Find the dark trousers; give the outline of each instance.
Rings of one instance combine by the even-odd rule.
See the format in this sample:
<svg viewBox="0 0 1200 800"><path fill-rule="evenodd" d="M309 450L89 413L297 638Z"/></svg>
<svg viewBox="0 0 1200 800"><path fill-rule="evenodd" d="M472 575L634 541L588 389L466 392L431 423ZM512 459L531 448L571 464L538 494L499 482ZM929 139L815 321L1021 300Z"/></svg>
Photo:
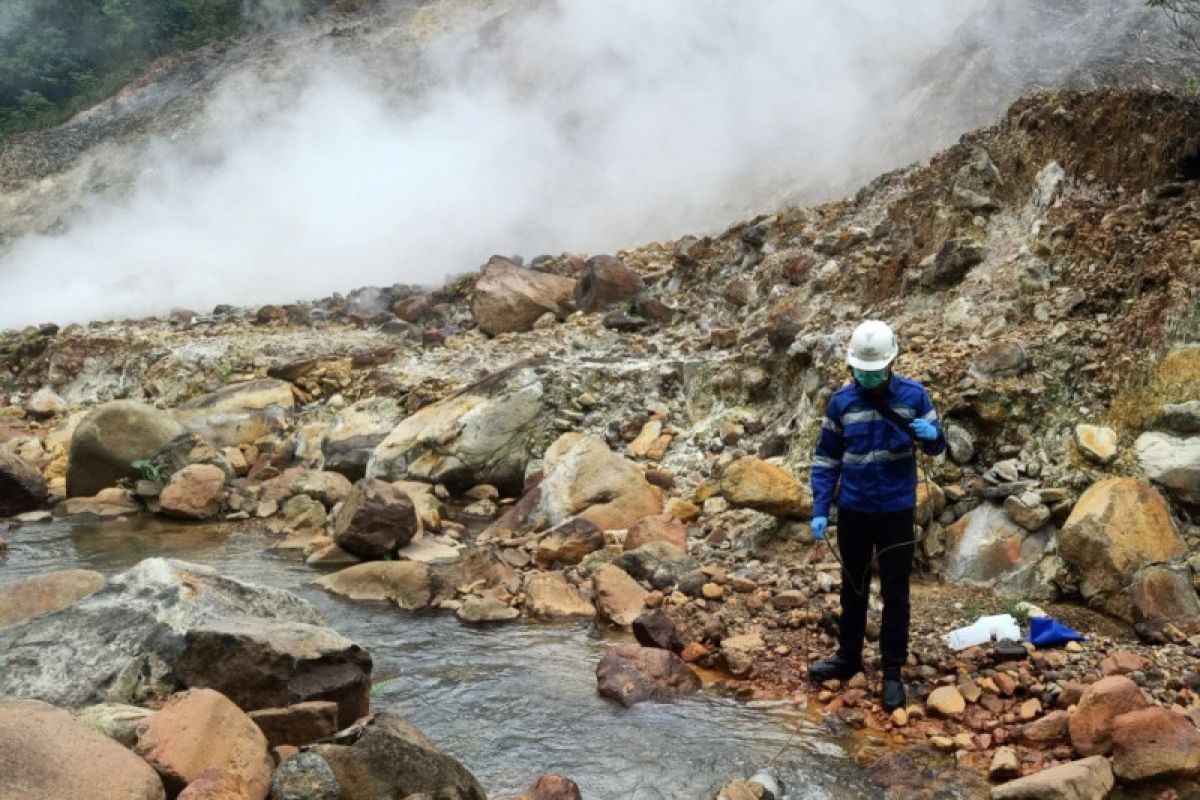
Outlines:
<svg viewBox="0 0 1200 800"><path fill-rule="evenodd" d="M912 510L883 513L864 513L839 508L837 540L843 564L841 595L842 612L839 629L839 656L851 662L861 661L867 618L870 587L874 567L877 562L880 575L883 612L880 640L882 668L885 677L898 677L907 658L910 616L910 595L909 582L915 550Z"/></svg>

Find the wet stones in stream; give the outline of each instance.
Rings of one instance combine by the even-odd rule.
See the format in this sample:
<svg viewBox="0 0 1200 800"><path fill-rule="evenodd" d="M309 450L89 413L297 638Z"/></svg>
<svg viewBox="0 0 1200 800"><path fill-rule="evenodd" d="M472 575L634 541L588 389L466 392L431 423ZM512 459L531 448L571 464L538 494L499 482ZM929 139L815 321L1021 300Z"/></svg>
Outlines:
<svg viewBox="0 0 1200 800"><path fill-rule="evenodd" d="M619 645L607 651L596 668L599 693L628 707L647 700L666 702L698 691L701 685L700 679L681 658L668 650L630 645Z"/></svg>

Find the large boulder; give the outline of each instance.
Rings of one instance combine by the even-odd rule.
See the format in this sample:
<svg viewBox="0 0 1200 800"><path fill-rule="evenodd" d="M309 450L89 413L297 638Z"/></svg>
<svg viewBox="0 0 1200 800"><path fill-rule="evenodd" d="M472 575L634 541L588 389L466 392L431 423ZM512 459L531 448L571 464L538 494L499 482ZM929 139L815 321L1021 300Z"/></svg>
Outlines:
<svg viewBox="0 0 1200 800"><path fill-rule="evenodd" d="M421 524L409 495L393 484L374 478L364 478L357 482L334 519L333 536L335 542L347 552L365 559L381 558L408 544L421 531Z"/></svg>
<svg viewBox="0 0 1200 800"><path fill-rule="evenodd" d="M604 310L616 305L635 300L645 292L646 288L640 275L617 258L607 255L598 255L588 259L580 279L574 289L576 307L582 311L591 313Z"/></svg>
<svg viewBox="0 0 1200 800"><path fill-rule="evenodd" d="M1101 800L1109 795L1116 783L1109 760L1100 755L1058 765L995 787L991 791L991 800Z"/></svg>
<svg viewBox="0 0 1200 800"><path fill-rule="evenodd" d="M226 475L219 467L208 464L195 464L185 467L172 475L159 497L162 513L168 516L196 520L208 519L217 515L222 508Z"/></svg>
<svg viewBox="0 0 1200 800"><path fill-rule="evenodd" d="M1142 435L1135 441L1135 450L1140 467L1150 480L1164 487L1169 493L1183 504L1200 509L1200 436L1179 437L1157 432L1150 432Z"/></svg>
<svg viewBox="0 0 1200 800"><path fill-rule="evenodd" d="M1186 718L1158 706L1154 706L1120 715L1114 720L1112 734L1113 752L1112 761L1115 774L1122 781L1130 782L1190 777L1200 774L1200 731Z"/></svg>
<svg viewBox="0 0 1200 800"><path fill-rule="evenodd" d="M1103 678L1087 687L1069 721L1068 725L1071 742L1076 752L1083 756L1106 755L1111 751L1114 720L1123 714L1147 708L1149 703L1141 689L1128 677L1115 675Z"/></svg>
<svg viewBox="0 0 1200 800"><path fill-rule="evenodd" d="M731 462L722 469L716 481L716 491L727 499L734 506L744 507L781 517L800 518L812 517L812 499L810 490L788 472L770 462L754 457L744 457Z"/></svg>
<svg viewBox="0 0 1200 800"><path fill-rule="evenodd" d="M483 482L516 492L523 486L526 466L531 458L535 440L541 428L538 421L544 409L542 383L532 368L519 368L502 372L422 409L404 420L376 447L367 465L366 476L392 481L408 479L444 484L456 489L467 489Z"/></svg>
<svg viewBox="0 0 1200 800"><path fill-rule="evenodd" d="M572 309L576 281L551 274L538 272L520 266L497 255L489 261L474 287L471 299L471 313L480 329L490 335L508 332L532 330L534 324L543 314L550 313L562 318Z"/></svg>
<svg viewBox="0 0 1200 800"><path fill-rule="evenodd" d="M114 401L99 406L84 417L76 427L70 441L67 475L67 492L70 497L92 496L124 479L134 480L142 476L132 465L136 461L153 459L164 445L185 432L183 425L168 413L134 401Z"/></svg>
<svg viewBox="0 0 1200 800"><path fill-rule="evenodd" d="M338 703L338 721L344 728L368 713L372 658L363 648L329 628L323 626L257 618L234 617L217 620L191 629L185 634L185 648L174 671L186 686L210 688L220 692L246 711L291 705L311 700L326 700Z"/></svg>
<svg viewBox="0 0 1200 800"><path fill-rule="evenodd" d="M376 715L357 740L350 746L328 744L312 746L309 751L327 761L346 798L386 798L435 797L441 800L486 800L486 793L480 784L462 764L439 750L435 744L404 719L392 714L381 713Z"/></svg>
<svg viewBox="0 0 1200 800"><path fill-rule="evenodd" d="M602 529L627 529L643 518L662 513L663 491L648 482L643 471L632 462L611 451L601 438L594 436L569 433L563 435L547 449L544 459L546 475L537 488L539 499L534 517L539 517L551 525L558 525L573 517L579 517L593 523Z"/></svg>
<svg viewBox="0 0 1200 800"><path fill-rule="evenodd" d="M228 698L211 689L194 689L172 696L162 709L146 718L139 727L135 752L157 771L170 795L174 797L209 770L217 770L227 776L246 800L265 800L270 791L272 765L266 738L256 724Z"/></svg>
<svg viewBox="0 0 1200 800"><path fill-rule="evenodd" d="M1185 552L1186 545L1175 530L1166 501L1155 489L1145 482L1132 478L1115 478L1098 482L1088 489L1076 504L1060 533L1059 554L1080 574L1080 592L1089 602L1107 612L1128 620L1132 619L1128 588L1136 572L1149 564L1175 559Z"/></svg>
<svg viewBox="0 0 1200 800"><path fill-rule="evenodd" d="M293 423L295 400L291 385L285 381L267 378L228 385L213 393L196 398L177 409L176 415L189 429L207 436L220 447L254 443L262 439L284 433Z"/></svg>
<svg viewBox="0 0 1200 800"><path fill-rule="evenodd" d="M0 701L0 798L6 800L165 800L166 795L161 779L147 763L116 742L93 730L64 711L35 700Z"/></svg>
<svg viewBox="0 0 1200 800"><path fill-rule="evenodd" d="M414 561L381 561L355 565L318 579L315 583L330 592L341 595L353 600L390 600L405 610L415 610L428 607L434 601L435 583L432 569L426 564Z"/></svg>
<svg viewBox="0 0 1200 800"><path fill-rule="evenodd" d="M53 572L28 578L0 586L0 628L68 607L101 589L105 584L105 578L101 573L90 570L73 569Z"/></svg>
<svg viewBox="0 0 1200 800"><path fill-rule="evenodd" d="M1051 529L1031 533L1013 521L1008 513L996 505L985 503L960 519L947 530L947 553L942 575L945 579L954 583L996 588L1006 594L1023 595L1029 591L1037 577L1037 567L1050 541Z"/></svg>
<svg viewBox="0 0 1200 800"><path fill-rule="evenodd" d="M609 648L598 664L596 671L599 693L628 707L647 700L666 702L697 691L701 685L700 679L679 656L668 650L626 644Z"/></svg>
<svg viewBox="0 0 1200 800"><path fill-rule="evenodd" d="M183 650L186 631L223 617L242 615L319 625L324 624L319 614L298 596L280 589L253 586L219 575L214 568L153 557L110 579L103 589L64 609L0 629L0 697L32 697L73 709L100 702L144 704L165 698L183 685L173 671Z"/></svg>
<svg viewBox="0 0 1200 800"><path fill-rule="evenodd" d="M687 529L685 525L674 517L667 515L653 515L641 519L630 528L623 543L623 550L630 551L653 542L666 542L686 552L687 548Z"/></svg>
<svg viewBox="0 0 1200 800"><path fill-rule="evenodd" d="M357 480L364 477L367 464L373 451L393 429L404 416L404 411L396 400L389 398L369 398L355 403L337 414L325 430L321 440L321 451L324 458L324 468L341 474L351 480Z"/></svg>
<svg viewBox="0 0 1200 800"><path fill-rule="evenodd" d="M39 509L48 499L48 487L45 479L39 471L15 455L0 449L0 518L11 516Z"/></svg>
<svg viewBox="0 0 1200 800"><path fill-rule="evenodd" d="M1186 635L1200 633L1200 604L1190 571L1158 565L1143 568L1134 576L1130 594L1133 621L1137 630L1144 635L1160 637L1172 626Z"/></svg>

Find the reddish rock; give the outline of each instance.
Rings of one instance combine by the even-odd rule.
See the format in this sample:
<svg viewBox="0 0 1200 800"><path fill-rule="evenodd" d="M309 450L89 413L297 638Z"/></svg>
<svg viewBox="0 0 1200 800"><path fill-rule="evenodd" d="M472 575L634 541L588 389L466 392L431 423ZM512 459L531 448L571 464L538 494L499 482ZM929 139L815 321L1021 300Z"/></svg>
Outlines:
<svg viewBox="0 0 1200 800"><path fill-rule="evenodd" d="M214 517L220 512L224 495L225 474L219 467L209 464L193 464L183 468L174 474L163 489L159 499L162 511L165 515L179 518L199 520Z"/></svg>
<svg viewBox="0 0 1200 800"><path fill-rule="evenodd" d="M1115 784L1112 768L1106 758L1096 756L1058 765L1006 783L991 789L991 800L1100 800L1108 796Z"/></svg>
<svg viewBox="0 0 1200 800"><path fill-rule="evenodd" d="M660 541L671 543L686 553L687 549L687 527L677 519L669 515L664 514L645 517L640 520L628 531L623 546L624 551L630 551L648 543Z"/></svg>
<svg viewBox="0 0 1200 800"><path fill-rule="evenodd" d="M1018 729L1015 735L1019 740L1034 745L1043 746L1067 741L1069 734L1069 713L1064 710L1056 710Z"/></svg>
<svg viewBox="0 0 1200 800"><path fill-rule="evenodd" d="M1132 621L1144 635L1160 634L1170 625L1189 635L1200 633L1200 604L1190 571L1179 570L1164 566L1154 565L1139 571L1134 577L1131 590Z"/></svg>
<svg viewBox="0 0 1200 800"><path fill-rule="evenodd" d="M664 702L695 692L700 688L700 680L681 658L670 651L633 645L619 645L608 650L599 663L596 670L600 694L616 701L627 707L648 700Z"/></svg>
<svg viewBox="0 0 1200 800"><path fill-rule="evenodd" d="M139 727L135 751L158 772L169 794L176 796L208 770L219 770L241 782L246 800L265 800L269 792L272 769L266 738L250 718L230 700L218 692L207 689L194 689L173 696L161 710L147 717Z"/></svg>
<svg viewBox="0 0 1200 800"><path fill-rule="evenodd" d="M367 559L380 558L408 544L421 528L411 497L393 484L374 478L364 478L356 483L334 519L333 538L338 545L351 554Z"/></svg>
<svg viewBox="0 0 1200 800"><path fill-rule="evenodd" d="M488 263L474 287L471 300L471 313L480 329L491 336L507 332L532 330L535 322L543 315L549 313L561 318L570 312L577 281L566 278L534 271L516 264L502 257L495 256Z"/></svg>
<svg viewBox="0 0 1200 800"><path fill-rule="evenodd" d="M595 606L601 616L618 625L630 625L645 609L645 600L647 593L628 573L616 566L608 564L601 567L593 576L593 583L595 594Z"/></svg>
<svg viewBox="0 0 1200 800"><path fill-rule="evenodd" d="M599 255L588 259L582 275L575 287L574 295L576 307L580 310L589 313L603 310L636 298L645 291L645 285L638 273L613 256Z"/></svg>
<svg viewBox="0 0 1200 800"><path fill-rule="evenodd" d="M213 768L204 771L185 788L178 796L178 800L244 800L250 796L250 791L239 777L224 770Z"/></svg>
<svg viewBox="0 0 1200 800"><path fill-rule="evenodd" d="M546 775L538 779L528 791L513 800L582 800L582 795L577 785L568 778L557 775Z"/></svg>
<svg viewBox="0 0 1200 800"><path fill-rule="evenodd" d="M1155 706L1117 716L1112 725L1113 767L1117 777L1123 781L1136 781L1185 777L1200 774L1200 731L1188 720L1161 707Z"/></svg>
<svg viewBox="0 0 1200 800"><path fill-rule="evenodd" d="M642 614L633 622L632 628L635 639L643 646L676 651L680 650L680 644L677 630L674 622L668 614L659 608Z"/></svg>
<svg viewBox="0 0 1200 800"><path fill-rule="evenodd" d="M7 800L163 800L166 796L158 775L142 760L116 742L94 731L68 713L40 701L28 700L0 700L0 798Z"/></svg>
<svg viewBox="0 0 1200 800"><path fill-rule="evenodd" d="M1070 743L1078 753L1085 756L1106 755L1112 748L1111 736L1115 718L1126 713L1146 708L1149 704L1141 689L1129 678L1122 676L1112 676L1101 679L1087 688L1069 722Z"/></svg>
<svg viewBox="0 0 1200 800"><path fill-rule="evenodd" d="M283 746L301 746L309 744L331 735L339 730L337 702L328 701L308 701L281 708L270 708L251 711L249 716L263 732L272 748Z"/></svg>
<svg viewBox="0 0 1200 800"><path fill-rule="evenodd" d="M1115 651L1102 660L1100 666L1103 676L1126 675L1132 672L1143 670L1150 666L1150 660L1140 655L1126 651Z"/></svg>
<svg viewBox="0 0 1200 800"><path fill-rule="evenodd" d="M83 598L101 589L105 583L105 578L101 573L90 570L62 570L28 578L0 586L0 628L73 605Z"/></svg>

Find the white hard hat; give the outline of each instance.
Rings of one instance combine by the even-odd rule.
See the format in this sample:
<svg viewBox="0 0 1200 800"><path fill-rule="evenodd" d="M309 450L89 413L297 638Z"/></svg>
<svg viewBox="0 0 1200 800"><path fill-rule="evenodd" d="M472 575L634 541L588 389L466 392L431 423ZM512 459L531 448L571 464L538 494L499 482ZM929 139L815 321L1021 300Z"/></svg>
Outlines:
<svg viewBox="0 0 1200 800"><path fill-rule="evenodd" d="M860 324L854 331L851 337L847 357L848 364L854 368L873 371L885 369L894 359L898 352L897 340L892 330L886 323L876 320L869 320Z"/></svg>

